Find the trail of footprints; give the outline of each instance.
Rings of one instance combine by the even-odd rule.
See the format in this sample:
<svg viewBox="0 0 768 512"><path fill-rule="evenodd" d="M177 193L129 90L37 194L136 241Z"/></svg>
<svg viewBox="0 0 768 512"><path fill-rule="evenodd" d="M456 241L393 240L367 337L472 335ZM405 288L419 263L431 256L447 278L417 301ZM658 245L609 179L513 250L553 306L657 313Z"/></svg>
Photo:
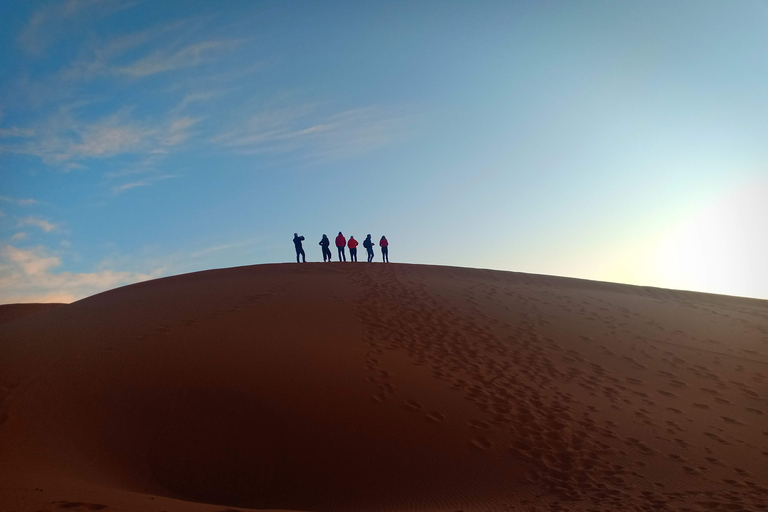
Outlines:
<svg viewBox="0 0 768 512"><path fill-rule="evenodd" d="M236 302L206 312L188 317L174 324L169 323L155 326L150 330L141 333L132 338L134 342L155 342L161 340L167 333L180 328L195 328L195 326L233 314L239 313L259 303L268 302L272 296L285 288L282 284L271 288L263 292L255 293L251 293L241 296ZM121 343L118 341L107 347L107 351L114 349Z"/></svg>
<svg viewBox="0 0 768 512"><path fill-rule="evenodd" d="M647 457L660 455L652 448L634 438L619 439L611 420L601 424L590 416L599 410L587 404L577 404L586 410L578 416L575 398L559 388L562 382L578 385L596 396L606 397L615 409L634 409L637 421L676 437L656 437L682 449L691 447L682 434L688 426L672 421L657 425L652 408L661 406L654 398L632 386L644 386L644 380L636 377L617 377L601 365L591 363L578 351L564 348L554 339L543 335L549 322L541 308L563 305L567 313L584 314L602 301L597 313L589 313L584 317L604 328L606 340L619 336L619 330L633 327L616 319L622 316L635 324L634 312L596 298L582 300L589 310L570 297L553 295L551 302L516 291L527 286L504 287L470 283L464 290L465 299L480 323L426 289L417 279L402 279L393 271L383 280L365 271L352 274L365 290L358 304L359 316L368 326L369 357L387 350L405 350L414 364L430 366L433 376L465 394L465 399L474 401L481 416L468 422L475 434L467 442L477 450L505 449L537 467L527 477L548 487L550 491L566 500L589 500L613 507L632 495L642 497L651 509L662 508L668 503L690 501L685 497L664 491L665 483L655 482L656 491L639 490L630 483L645 478L627 465L615 463L618 459L637 460L627 449ZM378 367L375 357L369 360L370 382L379 388L372 398L379 401L394 399L394 386L388 373ZM662 351L645 336L637 336L639 358L623 357L623 362L640 373L648 371L641 358L659 358L650 351ZM683 370L713 382L718 389L731 389L705 366L688 366L685 360L669 357L670 370ZM768 490L734 480L727 484L742 488L737 495L753 504L765 499ZM657 390L661 399L676 399L671 389L690 386L673 371L668 371L669 388ZM667 457L690 475L698 475L707 469L671 452ZM428 411L419 403L405 398L401 407L441 422L443 418L438 411ZM603 355L616 356L608 345L586 335L581 337L585 346L602 351ZM704 387L700 390L722 404L729 403L716 388ZM747 396L761 397L747 384L730 382ZM707 436L723 444L732 442L714 432L705 432ZM740 421L723 415L720 419L724 424L739 425ZM489 302L499 313L498 317L486 314ZM722 461L710 456L708 464L723 465ZM665 329L658 321L649 323L653 329ZM555 358L557 354L564 363L573 362L565 369ZM752 415L763 415L762 409L750 408ZM636 465L641 469L647 464L640 458ZM681 414L681 410L667 406L668 410ZM707 404L690 404L703 409ZM499 329L510 334L499 336ZM743 470L733 469L740 477Z"/></svg>

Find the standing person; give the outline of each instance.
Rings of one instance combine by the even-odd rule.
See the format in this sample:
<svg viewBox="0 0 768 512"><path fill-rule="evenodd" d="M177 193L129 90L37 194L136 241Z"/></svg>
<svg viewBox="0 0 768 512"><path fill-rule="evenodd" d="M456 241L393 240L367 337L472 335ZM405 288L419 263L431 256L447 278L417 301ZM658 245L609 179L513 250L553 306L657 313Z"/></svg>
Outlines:
<svg viewBox="0 0 768 512"><path fill-rule="evenodd" d="M357 262L357 248L358 244L357 240L355 240L353 236L350 236L350 238L348 242L348 246L350 254L350 261Z"/></svg>
<svg viewBox="0 0 768 512"><path fill-rule="evenodd" d="M339 256L339 261L343 261L346 262L345 252L346 240L341 231L335 239L335 243L337 247Z"/></svg>
<svg viewBox="0 0 768 512"><path fill-rule="evenodd" d="M371 235L369 233L363 243L363 246L366 248L368 257L367 261L370 262L372 261L374 256L373 247L373 243L371 239Z"/></svg>
<svg viewBox="0 0 768 512"><path fill-rule="evenodd" d="M306 261L305 253L303 249L302 242L306 238L303 236L299 237L297 233L294 233L293 241L295 246L297 262L298 264L300 255L305 263Z"/></svg>
<svg viewBox="0 0 768 512"><path fill-rule="evenodd" d="M329 249L330 242L326 234L323 234L322 238L319 244L322 247L323 259L324 262L330 262L332 257L331 253Z"/></svg>
<svg viewBox="0 0 768 512"><path fill-rule="evenodd" d="M388 257L388 241L385 236L382 236L379 243L382 253L383 262L389 262Z"/></svg>

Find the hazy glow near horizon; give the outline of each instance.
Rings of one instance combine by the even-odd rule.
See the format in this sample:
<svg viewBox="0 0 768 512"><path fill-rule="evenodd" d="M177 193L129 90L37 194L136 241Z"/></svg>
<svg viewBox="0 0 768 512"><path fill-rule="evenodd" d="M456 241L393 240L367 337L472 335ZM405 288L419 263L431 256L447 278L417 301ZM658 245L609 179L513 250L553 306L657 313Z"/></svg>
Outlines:
<svg viewBox="0 0 768 512"><path fill-rule="evenodd" d="M293 232L305 235L308 260L321 262L320 235L388 236L392 261L491 268L768 299L768 103L767 8L761 0L632 3L597 1L507 2L334 2L312 3L232 1L228 3L132 0L52 0L0 3L0 279L0 302L70 301L117 286L161 276L227 266L294 261Z"/></svg>

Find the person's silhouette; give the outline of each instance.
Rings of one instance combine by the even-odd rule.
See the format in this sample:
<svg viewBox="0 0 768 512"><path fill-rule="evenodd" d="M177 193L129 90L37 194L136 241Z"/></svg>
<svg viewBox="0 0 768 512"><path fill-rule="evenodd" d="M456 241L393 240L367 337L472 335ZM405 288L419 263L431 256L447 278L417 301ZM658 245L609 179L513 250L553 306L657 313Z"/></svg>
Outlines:
<svg viewBox="0 0 768 512"><path fill-rule="evenodd" d="M358 241L353 238L355 237L351 236L350 237L348 242L348 246L350 254L350 261L352 262L356 262L357 260L357 251Z"/></svg>
<svg viewBox="0 0 768 512"><path fill-rule="evenodd" d="M330 262L332 257L331 253L329 249L330 242L326 234L323 234L321 240L318 244L322 246L323 260L325 262Z"/></svg>
<svg viewBox="0 0 768 512"><path fill-rule="evenodd" d="M379 243L382 253L383 262L389 262L388 257L388 241L385 236L382 236Z"/></svg>
<svg viewBox="0 0 768 512"><path fill-rule="evenodd" d="M366 249L368 258L367 261L370 262L372 261L374 256L373 247L373 243L371 239L371 234L368 234L366 238L363 243L363 245Z"/></svg>
<svg viewBox="0 0 768 512"><path fill-rule="evenodd" d="M303 236L299 237L297 233L294 233L293 241L295 245L297 263L299 263L300 255L304 263L306 260L305 253L303 249L302 242L306 238Z"/></svg>
<svg viewBox="0 0 768 512"><path fill-rule="evenodd" d="M346 261L345 252L346 240L341 231L339 233L335 240L335 245L337 246L339 257L339 261Z"/></svg>

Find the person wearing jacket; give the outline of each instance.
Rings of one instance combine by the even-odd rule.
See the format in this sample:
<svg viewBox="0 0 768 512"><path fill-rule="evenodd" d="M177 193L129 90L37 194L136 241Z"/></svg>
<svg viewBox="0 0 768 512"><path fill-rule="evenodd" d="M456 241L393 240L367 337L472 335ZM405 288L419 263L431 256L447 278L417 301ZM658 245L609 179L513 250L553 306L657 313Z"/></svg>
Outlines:
<svg viewBox="0 0 768 512"><path fill-rule="evenodd" d="M385 236L382 236L380 240L379 244L381 248L383 261L384 262L388 263L389 262L388 257L388 241Z"/></svg>
<svg viewBox="0 0 768 512"><path fill-rule="evenodd" d="M306 238L303 236L299 237L297 233L294 233L293 241L295 246L297 262L298 264L300 255L305 263L306 259L305 253L303 249L302 242Z"/></svg>
<svg viewBox="0 0 768 512"><path fill-rule="evenodd" d="M372 261L374 256L373 247L373 243L371 239L371 234L368 234L366 238L363 243L363 246L366 248L368 257L367 261L370 262Z"/></svg>
<svg viewBox="0 0 768 512"><path fill-rule="evenodd" d="M357 248L358 244L357 240L355 240L353 236L350 236L347 246L348 246L350 255L350 261L352 262L356 262L357 260Z"/></svg>
<svg viewBox="0 0 768 512"><path fill-rule="evenodd" d="M323 234L322 238L319 244L322 247L323 259L324 262L330 262L332 255L329 249L330 242L326 234Z"/></svg>
<svg viewBox="0 0 768 512"><path fill-rule="evenodd" d="M339 256L339 261L343 261L346 262L345 252L346 240L341 231L335 239L335 243L337 247Z"/></svg>

